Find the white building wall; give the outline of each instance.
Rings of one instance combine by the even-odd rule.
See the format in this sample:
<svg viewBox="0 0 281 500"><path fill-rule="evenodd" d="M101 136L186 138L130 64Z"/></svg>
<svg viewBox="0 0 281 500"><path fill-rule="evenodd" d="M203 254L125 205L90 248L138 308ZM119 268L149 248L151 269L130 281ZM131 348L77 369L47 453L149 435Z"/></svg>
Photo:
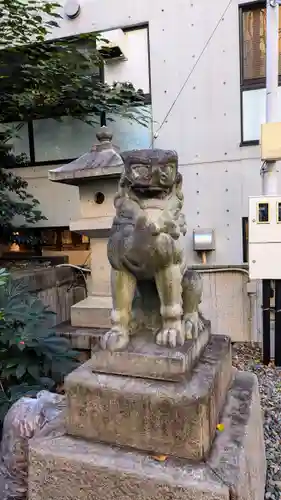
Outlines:
<svg viewBox="0 0 281 500"><path fill-rule="evenodd" d="M242 261L242 217L248 215L248 196L260 194L260 152L257 146L241 147L240 79L239 46L239 0L233 0L167 119L154 142L155 147L176 149L179 155L185 198L185 209L189 230L186 243L190 253L190 261L198 262L198 256L192 252L192 230L198 227L216 229L216 250L209 258L208 263L239 265ZM201 53L226 7L229 0L218 0L211 4L205 0L118 0L81 0L81 15L74 20L62 19L59 29L54 29L53 36L57 38L95 30L101 31L116 28L123 28L145 23L149 25L149 49L154 134L158 129ZM43 212L49 219L45 225L51 226L68 225L70 219L79 218L78 193L75 187L51 184L47 179L48 167L23 168L18 172L28 180L31 192L40 199ZM115 79L131 81L146 88L149 81L146 71L148 62L144 37L140 34L131 35L132 46L128 39L129 61L106 67L106 78L109 83Z"/></svg>

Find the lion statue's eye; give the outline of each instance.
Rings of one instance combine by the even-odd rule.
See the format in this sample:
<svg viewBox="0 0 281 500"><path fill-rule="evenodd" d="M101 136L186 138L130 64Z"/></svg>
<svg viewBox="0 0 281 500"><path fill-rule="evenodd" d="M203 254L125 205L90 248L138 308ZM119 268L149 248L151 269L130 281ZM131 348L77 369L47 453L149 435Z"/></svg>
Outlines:
<svg viewBox="0 0 281 500"><path fill-rule="evenodd" d="M146 177L148 174L148 168L146 166L140 165L142 166L137 166L133 167L133 175L136 177L134 178Z"/></svg>

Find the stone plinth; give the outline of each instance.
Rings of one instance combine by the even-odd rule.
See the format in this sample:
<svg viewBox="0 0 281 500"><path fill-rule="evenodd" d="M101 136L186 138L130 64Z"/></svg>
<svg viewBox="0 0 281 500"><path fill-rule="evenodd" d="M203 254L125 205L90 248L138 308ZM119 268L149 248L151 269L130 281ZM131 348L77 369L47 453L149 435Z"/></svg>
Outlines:
<svg viewBox="0 0 281 500"><path fill-rule="evenodd" d="M98 346L92 352L92 356L86 368L94 372L129 376L167 381L178 381L186 378L190 374L193 367L200 357L210 338L210 328L206 328L195 341L190 340L186 342L184 346L173 349L156 345L154 336L151 332L132 336L131 341L128 347L125 351L113 352L100 350Z"/></svg>
<svg viewBox="0 0 281 500"><path fill-rule="evenodd" d="M117 498L121 500L172 500L227 500L231 499L242 500L263 500L265 484L265 457L262 422L257 381L255 375L237 372L221 418L225 430L216 436L211 454L206 462L196 464L180 459L169 458L163 463L156 462L150 455L137 451L84 441L67 436L54 439L34 440L30 441L29 462L29 500L108 500Z"/></svg>
<svg viewBox="0 0 281 500"><path fill-rule="evenodd" d="M191 377L178 382L171 382L97 373L93 373L93 364L91 360L70 374L65 380L65 388L68 399L68 409L66 419L67 433L81 438L101 441L156 453L196 460L200 460L208 454L214 437L216 426L232 376L230 339L220 336L213 336L192 373Z"/></svg>
<svg viewBox="0 0 281 500"><path fill-rule="evenodd" d="M89 354L88 359L90 356L92 348L93 350L99 343L99 338L108 330L104 329L84 328L74 327L68 322L60 324L56 328L56 333L60 336L67 338L70 342L73 349L81 351L85 351Z"/></svg>
<svg viewBox="0 0 281 500"><path fill-rule="evenodd" d="M73 327L90 328L110 328L111 324L111 318L112 301L111 297L101 296L96 296L92 295L94 296L89 296L85 299L76 304L71 307L71 324Z"/></svg>

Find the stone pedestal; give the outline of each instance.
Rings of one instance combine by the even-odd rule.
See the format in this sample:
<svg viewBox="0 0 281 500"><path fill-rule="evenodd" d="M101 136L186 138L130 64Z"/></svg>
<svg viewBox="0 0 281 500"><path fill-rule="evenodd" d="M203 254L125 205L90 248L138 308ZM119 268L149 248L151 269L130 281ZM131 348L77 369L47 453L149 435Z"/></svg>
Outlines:
<svg viewBox="0 0 281 500"><path fill-rule="evenodd" d="M137 378L95 373L93 358L65 379L65 389L68 396L68 408L66 424L68 434L82 438L100 441L147 451L153 454L160 454L198 460L204 458L210 450L218 419L232 375L230 345L230 340L222 337L214 337L187 382L186 379L176 382L144 378Z"/></svg>
<svg viewBox="0 0 281 500"><path fill-rule="evenodd" d="M92 357L88 364L80 368L68 377L67 380L70 385L72 380L75 382L77 374L84 372L97 373L136 377L145 379L176 382L177 381L184 381L193 374L192 369L199 359L210 339L210 324L200 335L195 341L189 340L185 342L184 346L171 349L157 345L152 332L143 332L139 331L137 335L132 336L128 349L111 353L110 351L101 351L97 344L92 350Z"/></svg>
<svg viewBox="0 0 281 500"><path fill-rule="evenodd" d="M263 500L265 480L265 457L261 411L256 377L252 374L235 372L231 364L231 344L228 338L221 336L209 336L209 332L205 330L195 344L191 343L179 349L158 348L145 337L133 340L127 352L113 353L94 351L92 358L65 379L65 388L68 399L66 422L67 435L59 438L31 442L29 458L29 500L96 500L116 498L127 500L169 500L173 499L180 500ZM222 424L220 433L216 429L218 423Z"/></svg>

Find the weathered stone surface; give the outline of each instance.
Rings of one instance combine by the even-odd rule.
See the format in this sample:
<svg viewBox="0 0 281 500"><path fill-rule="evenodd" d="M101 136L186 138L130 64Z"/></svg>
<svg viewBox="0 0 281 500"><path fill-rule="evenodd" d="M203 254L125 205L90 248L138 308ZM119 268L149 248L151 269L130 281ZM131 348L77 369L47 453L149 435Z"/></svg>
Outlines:
<svg viewBox="0 0 281 500"><path fill-rule="evenodd" d="M178 169L178 156L175 151L158 149L143 149L122 152L124 167L114 199L115 214L109 236L107 250L108 259L111 265L112 327L101 339L101 349L112 351L120 351L127 347L132 334L131 321L135 314L134 308L136 292L142 300L144 294L151 305L151 312L157 312L152 303L155 296L159 299L158 313L162 316L155 338L156 344L171 347L182 346L185 341L197 336L204 326L199 316L199 306L202 296L202 281L199 274L187 268L181 240L187 229L183 208L182 177ZM149 327L145 317L144 328Z"/></svg>
<svg viewBox="0 0 281 500"><path fill-rule="evenodd" d="M210 335L210 329L205 329L194 341L190 340L185 343L182 347L173 348L155 345L154 336L151 332L140 335L132 336L127 349L123 351L111 352L98 349L92 352L92 357L88 365L93 372L126 375L138 377L172 381L179 380L188 375L209 341Z"/></svg>
<svg viewBox="0 0 281 500"><path fill-rule="evenodd" d="M214 442L208 464L218 477L223 477L224 481L229 485L231 494L230 498L240 500L264 500L264 496L266 476L266 463L263 427L263 417L260 402L258 383L256 376L247 372L237 372L234 383L227 400L221 420L224 425L225 431Z"/></svg>
<svg viewBox="0 0 281 500"><path fill-rule="evenodd" d="M68 434L88 439L98 440L109 443L127 446L156 453L171 455L195 460L199 460L209 452L214 435L219 413L225 400L226 392L232 376L230 339L220 336L213 336L194 370L190 379L179 382L167 382L122 376L91 373L91 361L86 363L65 378L65 389L68 397L67 428Z"/></svg>
<svg viewBox="0 0 281 500"><path fill-rule="evenodd" d="M256 378L251 374L237 372L221 419L225 426L225 431L217 434L210 459L206 463L193 464L187 460L169 458L163 463L157 462L144 453L101 444L87 442L70 437L64 437L42 441L34 440L30 442L29 462L29 500L96 500L127 499L142 500L200 500L263 500L265 481L265 459L262 432L262 419Z"/></svg>
<svg viewBox="0 0 281 500"><path fill-rule="evenodd" d="M192 466L184 461L169 461L165 464L156 463L151 457L141 453L74 439L70 437L65 437L41 442L33 442L30 447L29 488L29 500L99 500L122 499L147 500L169 500L173 498L177 500L229 500L228 488L218 482L212 472L201 466Z"/></svg>
<svg viewBox="0 0 281 500"><path fill-rule="evenodd" d="M107 127L101 127L101 131L97 134L98 144L93 145L90 151L84 154L77 159L67 164L54 169L50 170L48 175L50 180L53 181L75 185L81 185L84 179L100 178L104 178L107 176L116 176L120 175L123 167L123 162L117 147L112 144L112 136Z"/></svg>
<svg viewBox="0 0 281 500"><path fill-rule="evenodd" d="M110 317L112 305L112 301L111 297L103 296L105 297L95 296L88 296L87 298L71 307L71 323L73 327L90 328L109 328L111 324L111 320Z"/></svg>
<svg viewBox="0 0 281 500"><path fill-rule="evenodd" d="M75 278L73 269L66 267L39 267L37 268L31 268L24 270L18 270L12 273L12 280L15 285L19 284L24 285L29 292L37 296L49 310L55 312L54 316L49 318L50 322L54 325L70 320L70 310L72 305L79 300L78 291L81 298L85 296L84 290L80 288L76 289L72 286Z"/></svg>
<svg viewBox="0 0 281 500"><path fill-rule="evenodd" d="M66 267L48 267L46 268L43 267L39 268L13 271L12 275L12 279L15 284L20 283L25 285L28 289L30 293L38 292L56 287L59 287L63 285L68 285L73 283L74 277L74 273L72 268Z"/></svg>
<svg viewBox="0 0 281 500"><path fill-rule="evenodd" d="M105 333L106 329L90 328L84 328L74 327L69 323L63 323L57 326L56 331L58 335L69 339L71 344L74 349L81 350L91 351L91 349L98 345L99 337Z"/></svg>

